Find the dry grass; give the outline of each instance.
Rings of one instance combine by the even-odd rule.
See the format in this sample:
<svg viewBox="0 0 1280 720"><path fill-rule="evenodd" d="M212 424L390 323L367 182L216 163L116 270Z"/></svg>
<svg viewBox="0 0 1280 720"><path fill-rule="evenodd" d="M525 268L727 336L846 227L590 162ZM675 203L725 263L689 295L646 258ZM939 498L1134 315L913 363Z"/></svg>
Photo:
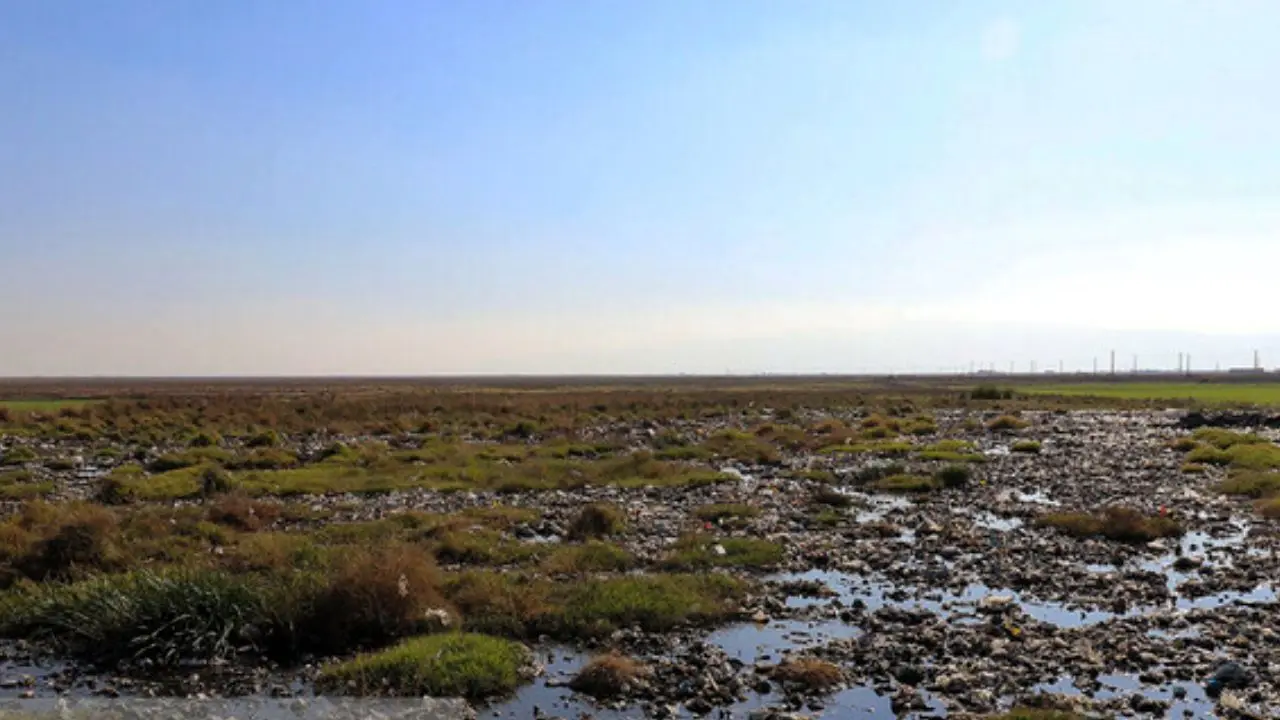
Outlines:
<svg viewBox="0 0 1280 720"><path fill-rule="evenodd" d="M314 598L313 626L301 629L301 638L306 645L333 652L341 652L350 648L381 646L394 639L412 634L422 627L428 611L449 608L441 593L442 579L431 555L420 547L398 544L376 549L355 549L346 553L324 587Z"/></svg>
<svg viewBox="0 0 1280 720"><path fill-rule="evenodd" d="M1112 506L1097 514L1079 513L1056 513L1043 516L1037 521L1037 526L1052 527L1075 537L1104 537L1113 541L1129 543L1147 542L1162 538L1180 536L1183 532L1181 525L1173 518L1162 516L1145 516L1134 509Z"/></svg>
<svg viewBox="0 0 1280 720"><path fill-rule="evenodd" d="M774 680L784 685L808 692L824 693L835 689L843 683L843 673L839 667L829 662L813 658L789 658L773 668L771 675Z"/></svg>
<svg viewBox="0 0 1280 720"><path fill-rule="evenodd" d="M602 538L623 533L626 528L626 517L624 512L615 505L607 503L594 503L584 507L568 528L568 538L577 541Z"/></svg>
<svg viewBox="0 0 1280 720"><path fill-rule="evenodd" d="M649 675L649 669L637 661L616 653L595 657L583 667L570 683L572 689L599 699L604 699L622 696L627 694Z"/></svg>

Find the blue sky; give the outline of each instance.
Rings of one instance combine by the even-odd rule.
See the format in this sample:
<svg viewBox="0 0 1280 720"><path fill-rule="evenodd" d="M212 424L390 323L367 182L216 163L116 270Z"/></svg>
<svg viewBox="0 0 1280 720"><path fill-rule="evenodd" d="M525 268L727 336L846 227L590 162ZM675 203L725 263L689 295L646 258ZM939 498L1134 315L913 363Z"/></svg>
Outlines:
<svg viewBox="0 0 1280 720"><path fill-rule="evenodd" d="M1167 368L1185 350L1202 366L1248 364L1253 347L1280 364L1280 320L1270 288L1280 257L1280 85L1280 5L1267 1L839 2L753 0L613 2L261 2L0 0L0 374L234 374L552 372L942 371L978 363L1086 366L1109 349Z"/></svg>

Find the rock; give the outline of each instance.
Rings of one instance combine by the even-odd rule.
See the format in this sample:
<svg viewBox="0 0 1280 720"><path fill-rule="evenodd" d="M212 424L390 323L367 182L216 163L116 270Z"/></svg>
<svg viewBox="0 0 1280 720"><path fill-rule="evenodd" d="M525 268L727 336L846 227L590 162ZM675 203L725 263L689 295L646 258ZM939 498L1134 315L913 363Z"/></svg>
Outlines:
<svg viewBox="0 0 1280 720"><path fill-rule="evenodd" d="M1251 674L1242 666L1234 662L1228 662L1219 666L1206 684L1206 692L1211 696L1221 693L1225 689L1243 689L1249 686L1252 680Z"/></svg>

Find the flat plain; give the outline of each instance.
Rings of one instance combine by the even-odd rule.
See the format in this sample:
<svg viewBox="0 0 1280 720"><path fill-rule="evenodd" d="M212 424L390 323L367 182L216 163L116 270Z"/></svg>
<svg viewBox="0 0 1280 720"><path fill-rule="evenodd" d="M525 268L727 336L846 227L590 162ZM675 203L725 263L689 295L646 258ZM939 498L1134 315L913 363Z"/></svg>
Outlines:
<svg viewBox="0 0 1280 720"><path fill-rule="evenodd" d="M961 378L768 378L11 381L0 388L0 513L0 697L36 708L52 699L224 698L233 714L265 699L439 697L438 716L575 717L1004 717L1049 718L1276 713L1274 619L1280 535L1280 418L1221 405L1268 404L1279 387L1260 383L1037 383L982 387ZM1242 675L1210 682L1224 668ZM420 704L384 712L422 713Z"/></svg>

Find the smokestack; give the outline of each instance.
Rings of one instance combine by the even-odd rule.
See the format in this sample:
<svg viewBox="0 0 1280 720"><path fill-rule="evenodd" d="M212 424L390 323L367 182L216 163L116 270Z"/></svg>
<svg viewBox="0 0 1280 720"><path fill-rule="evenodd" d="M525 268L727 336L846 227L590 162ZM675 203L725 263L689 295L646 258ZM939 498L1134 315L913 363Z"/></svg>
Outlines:
<svg viewBox="0 0 1280 720"><path fill-rule="evenodd" d="M1183 353L1180 352L1178 355L1178 371L1180 374L1183 370Z"/></svg>
<svg viewBox="0 0 1280 720"><path fill-rule="evenodd" d="M1115 352L1113 349L1110 353L1110 374L1114 376L1116 372L1115 357Z"/></svg>

